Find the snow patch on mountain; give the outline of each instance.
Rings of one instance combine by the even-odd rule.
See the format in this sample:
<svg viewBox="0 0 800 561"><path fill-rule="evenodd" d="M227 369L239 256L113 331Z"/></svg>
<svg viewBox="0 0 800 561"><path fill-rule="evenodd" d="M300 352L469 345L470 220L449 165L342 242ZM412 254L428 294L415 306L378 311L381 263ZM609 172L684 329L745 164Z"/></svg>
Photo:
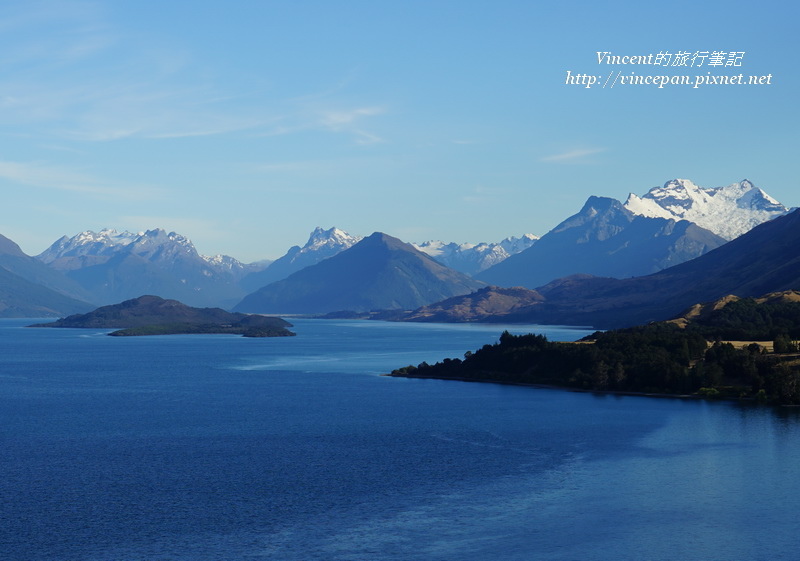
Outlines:
<svg viewBox="0 0 800 561"><path fill-rule="evenodd" d="M538 237L532 234L525 234L520 237L510 237L495 243L465 243L459 244L452 242L448 243L437 240L428 241L412 245L417 249L427 254L446 266L467 274L474 275L533 245Z"/></svg>
<svg viewBox="0 0 800 561"><path fill-rule="evenodd" d="M344 231L335 227L325 230L318 226L311 234L308 241L303 247L298 249L292 256L293 261L301 255L315 253L325 254L327 257L351 247L363 239L362 236L351 235Z"/></svg>
<svg viewBox="0 0 800 561"><path fill-rule="evenodd" d="M306 244L302 247L296 245L291 247L286 254L259 270L245 276L242 281L242 286L248 291L254 291L273 282L281 280L298 271L335 255L351 247L361 241L362 237L349 234L341 229L334 227L327 229L317 227L310 235Z"/></svg>
<svg viewBox="0 0 800 561"><path fill-rule="evenodd" d="M790 210L746 179L728 186L712 188L703 188L686 179L674 179L667 182L661 187L655 187L641 197L631 193L623 206L636 215L679 220L687 220L713 232L727 240L731 240L745 233L754 227L773 218L784 214Z"/></svg>
<svg viewBox="0 0 800 561"><path fill-rule="evenodd" d="M126 247L135 241L135 239L144 233L135 234L127 231L122 232L112 229L103 229L99 232L85 231L71 237L63 236L37 257L42 262L50 264L59 259L67 257L78 257L90 255L94 256L111 255L120 249Z"/></svg>
<svg viewBox="0 0 800 561"><path fill-rule="evenodd" d="M70 270L104 262L121 252L128 252L152 261L167 261L179 256L201 259L210 267L220 272L244 273L253 270L251 266L244 264L232 257L224 255L210 257L199 254L190 239L175 232L168 232L159 228L135 233L106 228L96 232L88 230L71 237L63 236L37 257L41 261L61 270Z"/></svg>

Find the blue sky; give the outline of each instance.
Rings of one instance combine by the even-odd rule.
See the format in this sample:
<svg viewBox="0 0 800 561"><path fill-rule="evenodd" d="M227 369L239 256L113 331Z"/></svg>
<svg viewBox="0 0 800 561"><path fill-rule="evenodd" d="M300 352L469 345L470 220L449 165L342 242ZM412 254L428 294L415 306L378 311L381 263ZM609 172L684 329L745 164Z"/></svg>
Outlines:
<svg viewBox="0 0 800 561"><path fill-rule="evenodd" d="M590 194L622 199L680 176L708 188L748 179L788 206L800 206L798 143L798 9L788 2L695 2L351 1L57 1L0 3L0 187L4 195L0 215L0 233L18 242L28 254L37 254L61 236L108 227L135 231L158 227L186 234L203 254L226 253L244 261L279 257L292 245L304 243L314 226L337 227L362 236L379 230L408 241L497 241L511 235L542 234L579 209ZM566 72L604 75L621 70L626 75L772 75L770 85L647 86L586 87L565 84ZM720 50L745 53L738 68L672 68L597 65L597 50L627 55Z"/></svg>

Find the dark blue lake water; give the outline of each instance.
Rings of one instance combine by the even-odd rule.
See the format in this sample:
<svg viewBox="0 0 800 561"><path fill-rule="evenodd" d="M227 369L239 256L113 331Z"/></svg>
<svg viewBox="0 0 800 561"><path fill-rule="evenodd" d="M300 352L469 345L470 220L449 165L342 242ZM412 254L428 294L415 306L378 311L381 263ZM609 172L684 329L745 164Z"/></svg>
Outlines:
<svg viewBox="0 0 800 561"><path fill-rule="evenodd" d="M295 338L251 339L229 336L106 337L103 331L24 329L25 320L1 320L0 325L0 557L3 561L408 560L712 560L797 559L800 542L800 420L795 410L692 401L605 396L485 384L388 378L377 375L402 365L456 356L496 341L503 326L451 326L298 320ZM576 339L584 331L545 328L551 339Z"/></svg>

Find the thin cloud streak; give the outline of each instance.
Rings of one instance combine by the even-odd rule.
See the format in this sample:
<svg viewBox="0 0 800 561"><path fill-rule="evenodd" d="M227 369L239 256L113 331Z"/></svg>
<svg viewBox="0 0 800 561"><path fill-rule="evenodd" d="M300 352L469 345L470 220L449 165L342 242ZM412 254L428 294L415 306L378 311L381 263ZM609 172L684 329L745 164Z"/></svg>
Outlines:
<svg viewBox="0 0 800 561"><path fill-rule="evenodd" d="M28 163L5 161L0 161L0 180L5 180L16 184L45 189L53 189L83 194L92 195L99 198L108 198L130 200L147 200L156 198L156 192L152 187L138 186L112 186L98 179L82 173L67 169L50 166L40 163Z"/></svg>
<svg viewBox="0 0 800 561"><path fill-rule="evenodd" d="M0 77L0 124L24 125L35 136L57 140L104 143L132 138L145 139L171 139L242 133L251 136L277 136L310 131L350 135L356 144L367 145L383 142L382 137L364 126L365 119L385 113L385 109L377 104L342 109L341 91L352 79L352 70L333 87L310 95L271 97L264 81L232 83L218 80L219 69L205 67L203 60L182 45L168 41L154 44L149 38L120 33L96 4L80 2L41 2L24 9L0 9L0 29L5 28L9 36L0 39L0 59L5 67L20 69Z"/></svg>
<svg viewBox="0 0 800 561"><path fill-rule="evenodd" d="M559 163L585 163L584 158L607 151L606 148L590 148L588 149L576 149L561 153L540 158L540 162Z"/></svg>

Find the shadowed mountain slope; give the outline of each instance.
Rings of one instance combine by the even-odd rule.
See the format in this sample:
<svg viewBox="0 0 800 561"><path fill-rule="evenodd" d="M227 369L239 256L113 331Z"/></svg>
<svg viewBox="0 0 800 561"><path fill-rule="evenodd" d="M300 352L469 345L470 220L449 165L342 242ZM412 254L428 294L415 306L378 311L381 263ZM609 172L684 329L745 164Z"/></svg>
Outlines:
<svg viewBox="0 0 800 561"><path fill-rule="evenodd" d="M593 325L605 327L627 326L674 317L694 303L712 301L730 294L742 297L748 297L800 288L800 210L762 224L736 239L698 258L647 276L625 279L593 278L572 278L560 279L537 289L547 299L543 305L517 317L518 320Z"/></svg>
<svg viewBox="0 0 800 561"><path fill-rule="evenodd" d="M376 309L412 309L453 296L471 292L484 285L463 274L448 268L406 243L382 233L375 233L341 253L294 273L285 279L271 284L247 296L235 307L235 311L262 313L323 313L342 310L365 311Z"/></svg>

